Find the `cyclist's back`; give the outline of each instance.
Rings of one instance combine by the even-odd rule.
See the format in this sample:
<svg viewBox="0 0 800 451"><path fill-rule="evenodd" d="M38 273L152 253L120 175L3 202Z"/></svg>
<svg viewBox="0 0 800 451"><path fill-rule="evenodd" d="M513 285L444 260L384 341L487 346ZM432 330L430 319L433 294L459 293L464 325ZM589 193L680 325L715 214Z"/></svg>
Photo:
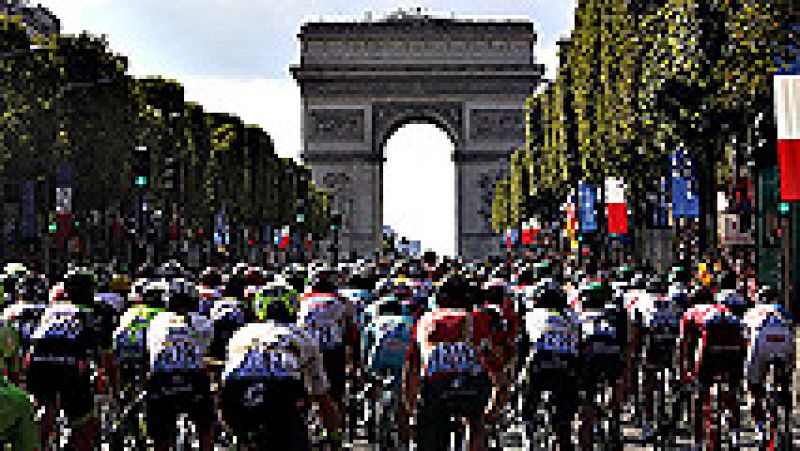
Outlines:
<svg viewBox="0 0 800 451"><path fill-rule="evenodd" d="M221 394L222 398L221 411L225 421L241 441L270 449L304 450L309 448L308 429L305 417L308 398L321 402L324 423L331 429L337 429L335 406L329 395L329 386L316 340L307 330L294 324L295 310L286 299L271 300L264 308L263 323L248 324L236 331L229 341L225 368L223 372Z"/></svg>
<svg viewBox="0 0 800 451"><path fill-rule="evenodd" d="M47 422L53 418L55 406L58 399L67 416L79 431L73 437L77 446L84 448L93 447L94 433L94 394L90 365L96 363L100 345L98 325L92 307L94 291L94 275L82 270L76 270L65 277L64 294L69 299L56 302L46 308L38 325L31 336L31 345L26 374L27 388L41 404L47 406ZM49 434L49 426L42 429L45 435Z"/></svg>
<svg viewBox="0 0 800 451"><path fill-rule="evenodd" d="M213 402L210 391L210 380L204 359L212 330L208 320L202 315L194 311L197 305L196 291L191 283L184 282L170 295L166 311L156 314L149 323L146 334L148 354L149 372L146 388L147 418L147 431L159 449L168 448L176 433L177 414L188 414L197 426L201 440L201 449L211 449L213 426Z"/></svg>
<svg viewBox="0 0 800 451"><path fill-rule="evenodd" d="M437 300L437 306L420 317L412 334L412 343L409 351L405 385L409 390L406 395L407 410L416 405L417 389L420 402L417 415L417 443L420 449L442 449L449 438L449 433L456 425L450 418L468 418L474 439L480 442L485 439L483 415L494 386L499 391L509 386L502 386L504 363L502 353L493 353L492 329L502 322L502 314L488 310L475 311L477 296L472 290L479 291L479 287L468 287L465 281L454 279L444 285Z"/></svg>

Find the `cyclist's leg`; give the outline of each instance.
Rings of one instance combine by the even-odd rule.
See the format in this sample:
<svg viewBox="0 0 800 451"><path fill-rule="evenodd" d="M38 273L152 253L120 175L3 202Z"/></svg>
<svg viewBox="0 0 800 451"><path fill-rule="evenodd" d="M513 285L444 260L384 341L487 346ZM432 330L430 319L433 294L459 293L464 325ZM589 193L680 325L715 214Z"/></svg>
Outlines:
<svg viewBox="0 0 800 451"><path fill-rule="evenodd" d="M555 410L553 421L554 429L559 447L563 451L569 450L574 448L572 441L572 421L578 411L579 404L578 387L575 376L570 367L561 376L556 389L553 393L553 399Z"/></svg>
<svg viewBox="0 0 800 451"><path fill-rule="evenodd" d="M414 434L414 440L419 451L436 451L449 448L450 433L455 427L455 422L451 419L452 413L446 408L441 408L437 395L443 385L437 381L431 381L423 380L420 389L420 399L417 405L417 413Z"/></svg>
<svg viewBox="0 0 800 451"><path fill-rule="evenodd" d="M75 450L89 450L94 449L98 426L98 419L94 407L93 385L89 373L80 374L77 370L68 370L64 372L66 388L60 392L62 405L68 418L72 421L73 431L70 435L69 443Z"/></svg>
<svg viewBox="0 0 800 451"><path fill-rule="evenodd" d="M165 393L172 387L172 374L166 373L155 373L150 375L146 383L147 396L145 409L147 434L153 441L157 451L170 449L171 445L175 438L177 432L176 421L180 408L178 401L174 395Z"/></svg>
<svg viewBox="0 0 800 451"><path fill-rule="evenodd" d="M208 451L213 449L214 441L214 424L215 420L214 403L211 392L210 379L207 373L201 372L194 372L189 377L193 390L189 395L190 399L186 402L188 413L197 426L201 451Z"/></svg>

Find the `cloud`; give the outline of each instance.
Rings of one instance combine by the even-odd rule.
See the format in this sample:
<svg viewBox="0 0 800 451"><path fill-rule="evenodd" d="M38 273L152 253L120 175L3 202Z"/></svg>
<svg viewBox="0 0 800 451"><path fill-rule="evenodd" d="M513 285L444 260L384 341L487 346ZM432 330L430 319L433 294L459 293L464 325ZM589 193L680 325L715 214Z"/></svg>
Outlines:
<svg viewBox="0 0 800 451"><path fill-rule="evenodd" d="M297 59L298 47L296 37L304 20L338 17L362 18L368 9L379 16L397 9L397 0L360 0L338 1L300 0L135 0L37 0L61 17L63 29L72 34L86 29L95 34L107 34L113 50L130 57L131 69L138 74L185 74L234 78L282 78L287 76L287 64ZM557 38L560 30L571 28L575 0L496 0L489 2L474 0L432 0L416 5L440 13L455 12L457 17L495 16L532 17L541 43L546 46Z"/></svg>
<svg viewBox="0 0 800 451"><path fill-rule="evenodd" d="M280 156L292 158L299 162L299 155L302 144L301 133L301 105L299 88L292 79L239 79L193 76L183 76L176 79L185 86L185 97L187 101L194 101L201 104L206 111L231 113L238 116L247 124L259 125L270 134L275 144L276 153Z"/></svg>

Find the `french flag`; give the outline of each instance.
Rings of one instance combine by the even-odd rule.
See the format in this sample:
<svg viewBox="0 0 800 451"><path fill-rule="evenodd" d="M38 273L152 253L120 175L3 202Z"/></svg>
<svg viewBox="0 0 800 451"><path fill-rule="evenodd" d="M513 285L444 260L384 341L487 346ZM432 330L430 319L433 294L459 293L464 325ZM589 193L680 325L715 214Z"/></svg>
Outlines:
<svg viewBox="0 0 800 451"><path fill-rule="evenodd" d="M541 230L537 218L533 218L525 222L522 229L521 234L520 240L522 245L528 245L532 244L535 238Z"/></svg>
<svg viewBox="0 0 800 451"><path fill-rule="evenodd" d="M280 241L278 245L279 249L285 249L288 247L290 240L290 226L286 226L282 228L280 237Z"/></svg>
<svg viewBox="0 0 800 451"><path fill-rule="evenodd" d="M782 201L800 201L800 67L786 73L779 73L774 76L774 91L777 132L778 161L780 173L780 192Z"/></svg>
<svg viewBox="0 0 800 451"><path fill-rule="evenodd" d="M627 208L625 198L624 181L620 178L607 178L605 182L605 196L607 207L608 229L608 233L620 234L624 234L628 232Z"/></svg>

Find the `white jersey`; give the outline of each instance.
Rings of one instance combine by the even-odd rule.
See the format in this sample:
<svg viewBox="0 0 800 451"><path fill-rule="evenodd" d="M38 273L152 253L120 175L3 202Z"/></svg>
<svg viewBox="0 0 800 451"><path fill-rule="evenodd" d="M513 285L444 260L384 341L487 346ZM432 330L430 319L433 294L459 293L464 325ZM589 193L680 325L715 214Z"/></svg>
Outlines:
<svg viewBox="0 0 800 451"><path fill-rule="evenodd" d="M303 328L293 324L284 324L268 321L264 323L248 324L237 330L228 343L225 369L223 373L223 380L243 378L283 379L302 380L309 395L321 395L329 391L329 383L322 364L322 358L315 337Z"/></svg>
<svg viewBox="0 0 800 451"><path fill-rule="evenodd" d="M31 337L34 331L37 327L40 319L47 307L47 304L42 304L22 302L18 302L7 306L0 314L0 322L12 326L18 331L23 342L27 342Z"/></svg>
<svg viewBox="0 0 800 451"><path fill-rule="evenodd" d="M355 324L355 311L352 304L339 296L331 294L308 293L301 298L298 316L298 324L308 329L317 340L321 349L332 349L343 345L347 323Z"/></svg>
<svg viewBox="0 0 800 451"><path fill-rule="evenodd" d="M179 315L173 312L162 312L152 319L147 329L147 345L151 372L186 370L196 370L204 367L204 357L214 331L209 320L200 314Z"/></svg>
<svg viewBox="0 0 800 451"><path fill-rule="evenodd" d="M751 381L758 382L762 381L769 361L776 360L780 362L791 372L795 365L795 337L792 323L781 306L777 305L758 305L748 310L743 319L747 329L748 345L746 367L746 375Z"/></svg>
<svg viewBox="0 0 800 451"><path fill-rule="evenodd" d="M568 354L577 355L580 336L580 326L577 316L571 311L560 312L555 310L542 308L535 308L525 314L524 319L525 328L531 343L534 352L551 352L559 354Z"/></svg>

